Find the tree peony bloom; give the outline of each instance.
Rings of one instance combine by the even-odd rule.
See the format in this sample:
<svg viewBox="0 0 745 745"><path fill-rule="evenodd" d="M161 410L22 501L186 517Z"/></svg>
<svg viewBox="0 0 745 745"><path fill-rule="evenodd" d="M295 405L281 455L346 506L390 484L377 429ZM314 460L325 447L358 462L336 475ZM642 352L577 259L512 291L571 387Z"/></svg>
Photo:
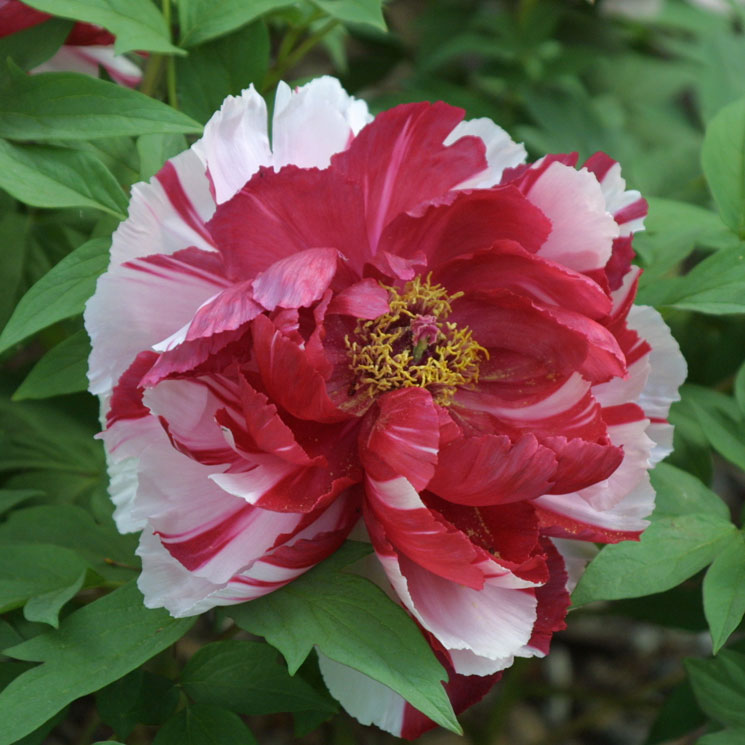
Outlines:
<svg viewBox="0 0 745 745"><path fill-rule="evenodd" d="M168 161L150 183L134 186L129 216L114 234L110 264L85 310L91 340L90 389L102 399L116 521L122 531L142 531L140 587L147 603L181 617L255 598L283 586L334 551L357 523L365 527L389 590L417 622L451 674L448 689L457 712L481 696L515 656L543 656L565 616L571 587L595 543L637 539L655 502L647 470L670 451L671 427L664 421L686 371L676 343L654 309L632 306L639 270L631 265L633 232L641 228L647 205L637 192L626 190L618 163L599 153L577 170L576 155L552 155L525 166L525 151L488 119L463 121L463 111L442 103L401 105L371 119L364 103L348 96L334 79L321 78L293 91L279 85L269 144L265 102L252 88L226 100L193 148ZM414 737L432 723L386 687L343 665L321 657L321 668L330 690L355 717L406 737Z"/></svg>
<svg viewBox="0 0 745 745"><path fill-rule="evenodd" d="M113 80L120 84L133 87L138 85L142 77L141 69L125 56L115 54L113 49L114 37L110 33L99 27L84 23L76 23L64 44L54 56L32 71L37 72L72 71L98 77L99 66L105 68ZM0 38L40 24L53 16L30 7L19 0L0 0Z"/></svg>

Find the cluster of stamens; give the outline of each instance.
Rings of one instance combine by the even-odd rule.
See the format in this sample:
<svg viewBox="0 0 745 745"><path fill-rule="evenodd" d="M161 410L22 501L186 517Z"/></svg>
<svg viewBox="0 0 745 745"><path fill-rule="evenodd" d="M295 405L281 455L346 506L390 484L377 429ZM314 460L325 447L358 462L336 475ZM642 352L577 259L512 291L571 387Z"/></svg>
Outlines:
<svg viewBox="0 0 745 745"><path fill-rule="evenodd" d="M351 394L363 391L373 397L380 393L404 387L419 387L428 389L437 403L448 406L459 386L473 386L478 380L480 362L488 358L488 351L473 340L471 330L445 320L452 312L451 303L464 293L449 294L441 285L433 284L429 275L423 280L419 276L406 284L401 291L385 285L390 295L390 311L372 320L359 320L352 339L345 337L350 366L357 377Z"/></svg>

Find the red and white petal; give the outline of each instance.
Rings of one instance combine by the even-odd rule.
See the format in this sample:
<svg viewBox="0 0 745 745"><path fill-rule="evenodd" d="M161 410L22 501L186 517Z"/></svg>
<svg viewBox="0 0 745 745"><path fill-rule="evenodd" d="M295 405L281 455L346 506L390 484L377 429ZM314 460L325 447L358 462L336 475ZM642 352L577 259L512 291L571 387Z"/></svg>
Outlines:
<svg viewBox="0 0 745 745"><path fill-rule="evenodd" d="M464 121L458 124L445 139L444 143L447 147L462 137L473 136L480 138L486 146L487 169L481 173L459 184L456 188L461 189L478 189L489 188L500 183L503 171L508 168L513 168L523 163L528 155L522 143L515 143L503 129L497 125L490 119L486 117Z"/></svg>
<svg viewBox="0 0 745 745"><path fill-rule="evenodd" d="M648 417L653 420L666 419L671 404L680 399L678 390L685 380L687 373L687 365L676 340L658 312L649 306L632 306L628 315L628 325L652 346L649 358L650 372L643 389L640 394L637 401Z"/></svg>
<svg viewBox="0 0 745 745"><path fill-rule="evenodd" d="M237 193L260 167L273 163L267 130L267 111L265 102L251 84L240 96L230 96L225 99L219 111L212 116L205 126L203 137L192 148L208 172L217 203L222 204Z"/></svg>
<svg viewBox="0 0 745 745"><path fill-rule="evenodd" d="M601 188L593 174L584 169L578 171L559 162L553 162L528 189L527 198L551 220L552 230L547 240L539 251L539 255L581 272L604 267L611 255L613 241L619 234L619 229L612 215L607 211L604 197Z"/></svg>
<svg viewBox="0 0 745 745"><path fill-rule="evenodd" d="M368 474L380 479L390 475L385 468L381 473L376 466L378 459L390 469L393 475L402 475L417 490L424 489L435 471L439 438L439 412L429 392L422 388L412 387L390 392L379 398L375 413L369 415L360 437L361 456Z"/></svg>
<svg viewBox="0 0 745 745"><path fill-rule="evenodd" d="M293 90L285 82L280 82L276 92L272 125L273 164L276 170L289 163L303 168L327 168L332 155L345 149L361 129L373 119L365 102L348 95L337 79L327 76L323 76Z"/></svg>
<svg viewBox="0 0 745 745"><path fill-rule="evenodd" d="M169 160L157 174L147 183L137 183L132 188L128 219L120 224L113 236L111 251L111 266L145 256L157 254L171 254L188 247L195 247L208 251L215 251L214 241L204 225L214 213L215 205L203 164L193 150L187 150Z"/></svg>
<svg viewBox="0 0 745 745"><path fill-rule="evenodd" d="M383 230L393 218L426 202L438 199L460 183L485 170L484 143L476 137L463 137L448 147L443 144L446 137L463 118L463 110L439 102L434 104L422 103L401 105L382 113L353 140L349 148L332 159L331 170L358 184L363 191L367 239L374 254Z"/></svg>
<svg viewBox="0 0 745 745"><path fill-rule="evenodd" d="M319 666L325 683L332 696L353 716L363 725L373 725L398 737L402 736L407 703L404 698L390 688L351 667L335 661L318 651Z"/></svg>
<svg viewBox="0 0 745 745"><path fill-rule="evenodd" d="M196 310L209 298L224 287L226 283L209 264L198 261L200 252L196 249L173 256L156 256L137 259L112 268L99 278L95 294L87 303L84 317L87 330L92 340L92 352L89 362L90 391L95 394L104 394L110 391L138 354L171 335L191 320Z"/></svg>
<svg viewBox="0 0 745 745"><path fill-rule="evenodd" d="M486 552L473 544L465 534L443 519L439 519L422 501L418 493L404 477L398 477L383 481L378 481L368 476L366 482L366 522L371 533L385 534L385 538L396 550L410 557L430 573L434 573L456 583L475 588L483 587L485 575L483 565Z"/></svg>
<svg viewBox="0 0 745 745"><path fill-rule="evenodd" d="M453 440L439 450L437 470L427 489L447 500L459 504L477 506L501 504L533 498L549 491L557 464L553 451L540 445L533 435L526 435L514 443L506 436L484 435Z"/></svg>
<svg viewBox="0 0 745 745"><path fill-rule="evenodd" d="M628 494L612 508L605 510L596 509L585 500L577 498L576 494L562 495L545 495L533 501L540 521L542 533L551 537L575 539L603 543L615 543L625 540L636 540L649 523L645 518L653 512L655 492L646 473L640 483Z"/></svg>
<svg viewBox="0 0 745 745"><path fill-rule="evenodd" d="M142 79L142 69L124 55L115 54L113 46L107 45L88 45L84 46L64 45L54 56L38 67L33 72L62 71L70 71L79 72L97 77L99 66L103 67L115 82L128 87L136 87Z"/></svg>
<svg viewBox="0 0 745 745"><path fill-rule="evenodd" d="M253 299L270 312L279 306L283 308L293 308L308 307L321 298L328 288L336 272L340 256L338 250L331 248L309 248L286 257L274 263L252 280Z"/></svg>
<svg viewBox="0 0 745 745"><path fill-rule="evenodd" d="M514 577L509 574L488 579L480 591L435 575L403 556L396 558L380 557L388 576L405 605L424 627L434 635L446 649L468 649L480 656L495 660L507 658L515 654L529 642L536 617L536 600L533 592L513 588Z"/></svg>
<svg viewBox="0 0 745 745"><path fill-rule="evenodd" d="M595 175L601 187L606 204L607 211L611 213L619 226L621 236L627 236L644 228L644 219L647 215L648 205L637 190L626 190L626 182L621 175L621 165L604 153L598 152L589 158L583 166Z"/></svg>

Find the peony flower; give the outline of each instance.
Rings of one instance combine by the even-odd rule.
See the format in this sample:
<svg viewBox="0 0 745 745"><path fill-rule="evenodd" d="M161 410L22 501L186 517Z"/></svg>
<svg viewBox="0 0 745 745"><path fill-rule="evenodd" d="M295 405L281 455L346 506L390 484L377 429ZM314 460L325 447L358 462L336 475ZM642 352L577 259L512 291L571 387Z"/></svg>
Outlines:
<svg viewBox="0 0 745 745"><path fill-rule="evenodd" d="M100 27L84 23L76 23L62 46L54 56L32 71L37 72L72 71L97 77L99 73L99 66L104 67L113 80L122 85L133 87L138 85L142 77L140 68L124 56L115 54L113 48L114 36ZM0 38L40 24L53 16L30 7L19 0L0 0Z"/></svg>
<svg viewBox="0 0 745 745"><path fill-rule="evenodd" d="M617 162L598 153L577 170L577 155L552 155L526 166L524 149L487 118L463 122L463 111L443 103L402 105L371 118L364 103L348 96L333 78L321 78L293 91L279 84L269 142L264 100L251 88L226 100L193 147L169 161L150 183L134 186L129 216L114 234L110 263L85 311L92 342L90 390L101 397L116 522L122 531L142 531L140 586L147 604L181 617L258 597L287 584L335 550L355 526L366 531L377 557L382 583L413 617L451 674L448 689L457 712L482 696L513 658L545 655L553 632L562 628L572 586L596 543L637 539L654 504L648 469L670 451L671 429L665 418L686 370L676 344L656 310L632 306L639 270L631 265L633 232L641 228L647 205L638 192L626 190ZM321 669L331 692L359 720L411 738L433 724L391 690L343 665L321 657Z"/></svg>

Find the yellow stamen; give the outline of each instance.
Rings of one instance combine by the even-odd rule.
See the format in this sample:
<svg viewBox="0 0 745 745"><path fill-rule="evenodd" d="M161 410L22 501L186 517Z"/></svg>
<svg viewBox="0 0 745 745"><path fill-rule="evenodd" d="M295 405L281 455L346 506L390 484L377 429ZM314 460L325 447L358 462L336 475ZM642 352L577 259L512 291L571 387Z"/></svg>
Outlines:
<svg viewBox="0 0 745 745"><path fill-rule="evenodd" d="M375 319L358 322L352 339L345 338L350 365L357 378L353 392L364 391L372 398L380 393L404 387L420 387L429 389L436 402L442 405L449 405L458 387L475 385L478 381L480 363L489 357L487 350L474 341L470 329L444 320L452 312L451 303L464 293L449 294L441 285L433 285L429 274L424 280L419 276L406 284L402 291L386 286L390 294L390 311ZM436 327L436 339L428 343L424 337L414 341L412 331L412 321L426 317L427 325Z"/></svg>

